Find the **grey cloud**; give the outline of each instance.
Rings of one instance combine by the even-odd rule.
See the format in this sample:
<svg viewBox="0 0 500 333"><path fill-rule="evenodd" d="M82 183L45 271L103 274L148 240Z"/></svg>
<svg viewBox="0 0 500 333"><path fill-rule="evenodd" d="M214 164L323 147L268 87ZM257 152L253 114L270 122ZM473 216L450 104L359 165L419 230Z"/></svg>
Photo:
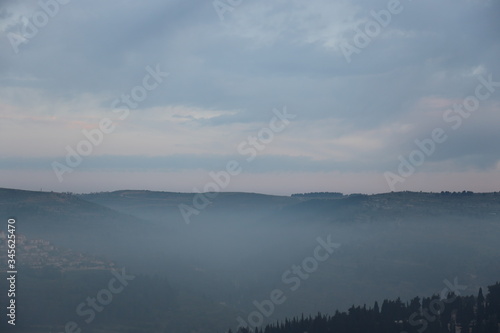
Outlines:
<svg viewBox="0 0 500 333"><path fill-rule="evenodd" d="M245 2L229 15L227 27L221 24L211 2L161 1L140 2L126 1L120 3L96 1L72 2L64 7L37 36L21 47L20 54L14 55L4 34L0 42L0 86L4 88L27 87L38 89L50 100L55 98L68 99L84 94L112 96L103 102L103 107L109 107L112 100L141 82L146 66L160 64L162 69L171 73L170 77L141 104L140 108L184 105L207 110L238 111L236 115L227 115L196 121L201 126L214 127L236 123L268 121L270 110L285 105L302 120L318 120L334 118L354 132L377 129L399 121L411 113L421 98L431 96L460 100L472 92L478 80L464 74L479 65L500 81L499 1L402 1L405 8L368 46L347 63L338 48L325 46L322 40L306 41L304 29L291 19L298 7L291 2ZM388 157L411 151L414 139L427 136L427 118L414 118L416 130L409 135L394 135L393 140L397 142L359 160L341 163L334 161L317 162L306 158L284 157L263 157L249 167L249 171L270 172L278 170L369 170L378 171L394 167ZM488 119L478 114L477 124L469 129L462 129L428 160L434 162L455 161L480 168L493 165L497 159L492 142L498 141L497 135L487 126ZM143 159L134 157L88 157L87 167L122 168L127 165L145 169L155 167L192 168L197 165L207 168L217 168L224 158L207 152L206 156L178 156ZM264 3L272 8L262 12L263 17L252 18L258 25L259 33L273 30L273 20L283 13L277 37L270 43L259 43L257 37L245 36L244 15L255 15L254 7ZM359 7L352 20L369 18L371 10L385 9L387 1L356 0L349 3ZM4 167L17 164L40 167L35 160L4 160ZM0 16L6 18L14 2L3 2L0 6ZM306 16L299 22L306 27L322 28ZM321 11L321 19L339 19L331 12ZM489 99L492 103L500 100L500 94L496 93ZM353 31L345 31L343 37L352 38ZM18 77L32 77L36 79L19 81ZM322 6L327 2L313 1L313 5ZM140 109L133 113L140 115Z"/></svg>

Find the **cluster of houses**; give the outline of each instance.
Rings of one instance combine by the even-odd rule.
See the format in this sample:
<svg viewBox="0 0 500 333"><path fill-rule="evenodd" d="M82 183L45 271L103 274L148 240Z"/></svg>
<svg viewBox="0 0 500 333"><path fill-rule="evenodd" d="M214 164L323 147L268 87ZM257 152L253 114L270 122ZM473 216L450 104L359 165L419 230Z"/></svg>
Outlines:
<svg viewBox="0 0 500 333"><path fill-rule="evenodd" d="M16 262L16 266L20 269L23 267L33 269L42 269L46 267L51 267L56 268L62 272L72 270L110 270L114 268L114 263L98 258L94 256L77 252L71 250L58 248L46 240L38 239L29 239L25 236L21 234L16 234L15 258ZM0 230L0 267L7 267L8 260L7 233Z"/></svg>

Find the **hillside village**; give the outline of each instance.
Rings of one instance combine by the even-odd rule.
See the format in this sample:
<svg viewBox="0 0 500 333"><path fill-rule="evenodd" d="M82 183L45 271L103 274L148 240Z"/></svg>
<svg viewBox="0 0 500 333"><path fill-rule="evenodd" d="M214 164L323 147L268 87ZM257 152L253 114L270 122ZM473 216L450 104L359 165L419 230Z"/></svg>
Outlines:
<svg viewBox="0 0 500 333"><path fill-rule="evenodd" d="M56 247L47 240L39 239L29 239L25 236L21 234L16 234L16 264L19 269L26 268L36 270L40 270L49 267L56 268L59 272L82 270L110 270L114 268L114 263L89 255L66 249L61 249ZM0 261L5 268L8 259L7 254L7 235L4 230L0 230Z"/></svg>

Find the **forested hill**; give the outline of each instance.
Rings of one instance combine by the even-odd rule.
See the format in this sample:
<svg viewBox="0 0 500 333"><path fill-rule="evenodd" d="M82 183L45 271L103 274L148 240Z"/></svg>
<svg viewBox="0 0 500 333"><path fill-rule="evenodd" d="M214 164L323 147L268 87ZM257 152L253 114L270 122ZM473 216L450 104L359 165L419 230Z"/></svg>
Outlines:
<svg viewBox="0 0 500 333"><path fill-rule="evenodd" d="M421 299L417 297L404 304L399 298L395 300L384 300L380 307L376 301L373 307L368 308L364 306L350 307L347 312L337 312L333 315L324 315L320 313L314 316L295 318L263 327L239 327L238 333L358 333L500 333L500 282L488 287L488 294L484 296L481 288L477 296L466 296L460 295L460 285L456 284L457 292L450 292L442 299L439 294Z"/></svg>

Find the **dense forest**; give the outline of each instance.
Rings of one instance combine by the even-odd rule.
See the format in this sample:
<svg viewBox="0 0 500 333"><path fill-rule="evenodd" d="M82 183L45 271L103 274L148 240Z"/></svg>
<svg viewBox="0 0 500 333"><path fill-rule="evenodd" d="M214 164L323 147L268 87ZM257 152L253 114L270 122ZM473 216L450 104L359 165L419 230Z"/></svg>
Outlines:
<svg viewBox="0 0 500 333"><path fill-rule="evenodd" d="M485 298L481 288L477 296L460 296L452 292L448 293L445 298L436 294L431 297L423 298L415 297L410 302L404 303L399 299L393 300L384 300L381 306L376 302L373 307L368 308L364 306L350 307L347 312L337 312L332 316L319 313L315 316L296 318L268 325L263 328L239 328L238 333L330 333L424 333L441 333L445 332L458 333L495 333L500 332L500 282L488 287L488 293Z"/></svg>

